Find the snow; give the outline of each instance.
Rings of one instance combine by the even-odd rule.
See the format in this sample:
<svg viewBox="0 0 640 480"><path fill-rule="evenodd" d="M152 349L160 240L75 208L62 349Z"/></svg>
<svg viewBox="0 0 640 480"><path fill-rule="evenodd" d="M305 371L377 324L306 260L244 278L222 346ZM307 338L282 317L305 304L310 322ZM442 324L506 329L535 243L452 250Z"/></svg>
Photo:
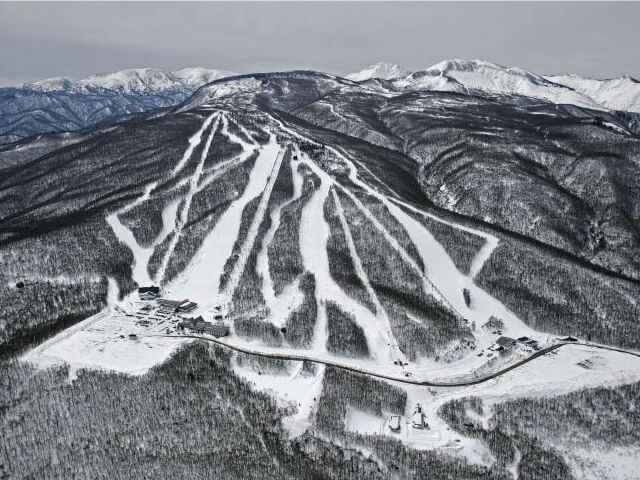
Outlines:
<svg viewBox="0 0 640 480"><path fill-rule="evenodd" d="M184 167L193 154L193 150L201 143L202 136L204 132L209 126L213 120L216 115L215 113L207 118L203 123L200 129L188 140L189 144L188 148L185 151L182 158L174 168L171 175L175 175L181 171Z"/></svg>
<svg viewBox="0 0 640 480"><path fill-rule="evenodd" d="M172 75L180 80L185 84L190 86L195 89L203 85L222 78L236 76L238 73L222 70L215 70L198 67L191 67L178 70L171 72Z"/></svg>
<svg viewBox="0 0 640 480"><path fill-rule="evenodd" d="M264 217L274 185L278 176L282 162L283 156L283 150L278 151L266 185L263 191L257 208L246 236L245 241L241 247L238 258L231 274L227 285L224 292L231 298L245 269L248 259L250 253L253 248L257 234Z"/></svg>
<svg viewBox="0 0 640 480"><path fill-rule="evenodd" d="M158 282L163 282L169 261L175 249L181 234L188 218L188 214L193 198L197 192L200 180L203 174L204 164L207 156L216 130L220 120L219 115L216 122L211 129L204 147L199 161L194 172L189 180L189 189L183 200L183 205L176 217L175 234L172 238L157 273L157 278ZM192 150L191 141L188 150Z"/></svg>
<svg viewBox="0 0 640 480"><path fill-rule="evenodd" d="M64 331L25 354L21 359L40 367L46 367L64 362L72 366L75 371L81 368L89 368L114 371L135 375L142 375L151 368L167 359L186 339L149 336L153 333L160 333L172 326L169 321L154 322L151 330L135 323L133 317L127 317L119 310L110 307ZM132 333L138 334L138 340L131 340L127 337Z"/></svg>
<svg viewBox="0 0 640 480"><path fill-rule="evenodd" d="M610 107L605 107L587 94L520 68L508 68L485 61L453 59L443 61L423 71L415 72L400 78L393 79L392 84L401 89L411 91L419 90L438 91L450 91L464 93L478 91L494 94L505 95L520 95L552 102L558 104L571 104L597 110L605 110Z"/></svg>
<svg viewBox="0 0 640 480"><path fill-rule="evenodd" d="M251 383L253 387L259 390L269 392L284 406L292 405L296 408L294 413L285 417L283 421L283 425L292 439L303 434L313 423L318 402L321 396L325 367L321 365L317 366L315 374L311 375L302 373L303 362L295 362L293 373L285 375L276 375L259 373L251 369L242 367L234 360L232 364L235 373Z"/></svg>
<svg viewBox="0 0 640 480"><path fill-rule="evenodd" d="M493 236L428 215L433 219L484 237L487 242L473 260L474 270L471 275L465 275L458 270L446 251L425 228L396 205L401 204L406 208L414 208L397 201L393 202L360 179L354 163L338 150L328 147L332 152L346 164L350 171L349 177L352 182L380 200L406 229L423 259L426 272L422 270L395 239L351 192L335 182L329 175L312 162L306 162L323 181L342 189L383 234L391 245L415 271L420 274L427 292L431 291L453 309L478 327L474 333L479 349L488 348L496 339L492 333L479 328L493 315L503 320L505 326L503 332L516 338L525 335L536 339L543 345L549 342L550 337L533 330L521 321L500 302L474 284L473 275L478 272L497 244L497 239ZM383 318L377 318L345 294L332 280L328 271L328 259L314 258L326 256L324 234L316 230L325 222L319 211L315 217L322 220L316 223L309 221L307 227L301 226L301 247L306 242L302 241L302 234L308 228L310 233L308 243L315 239L315 249L309 248L303 257L310 256L314 266L309 264L306 268L321 268L315 272L318 298L339 300L338 304L354 314L356 321L364 330L374 357L379 360L387 359L387 364L379 363L378 370L395 373L395 369L389 369L389 364L398 357L394 341L389 341L393 336ZM410 367L411 373L419 378L433 378L434 373L444 372L456 374L477 370L487 362L487 356L478 357L475 352L455 362L444 365L427 358ZM468 288L472 298L472 309L465 307L462 288ZM296 132L281 125L284 130L296 137ZM314 349L315 354L322 353Z"/></svg>
<svg viewBox="0 0 640 480"><path fill-rule="evenodd" d="M305 270L314 274L316 283L316 301L319 305L327 295L326 291L334 286L329 273L329 263L326 248L329 235L329 228L323 216L323 206L329 192L330 185L326 178L321 178L320 188L316 190L303 209L300 224L300 249L303 265ZM326 313L324 308L319 308L315 326L312 350L316 352L325 352L328 334ZM305 162L306 166L311 166L311 162Z"/></svg>
<svg viewBox="0 0 640 480"><path fill-rule="evenodd" d="M497 244L497 239L481 232L444 221L432 215L430 217L471 233L480 234L486 238L486 244L475 257L471 276L466 275L458 270L446 251L424 226L396 205L403 202L393 202L358 178L355 164L339 153L350 168L350 179L357 185L380 200L403 226L418 250L425 265L425 272L422 272L398 243L371 214L368 214L378 229L386 235L391 245L402 254L406 262L423 275L427 287L426 291L430 291L432 287L441 298L457 312L479 327L487 321L491 315L495 315L502 319L505 324L504 331L511 333L515 337L521 336L538 337L539 333L534 331L520 320L502 304L473 283L473 275L478 272ZM490 333L477 328L474 334L480 347L488 347L494 340ZM461 360L467 369L472 364L478 366L485 361L474 355ZM469 289L473 303L471 309L466 306L462 293L463 288ZM429 368L440 367L426 358L422 365ZM359 205L366 214L365 206ZM355 196L350 195L354 200Z"/></svg>
<svg viewBox="0 0 640 480"><path fill-rule="evenodd" d="M105 74L95 74L83 79L76 80L66 77L57 77L46 79L32 83L22 84L17 87L43 92L58 91L69 91L81 93L88 93L93 89L103 89L116 90L125 93L148 93L184 89L192 91L205 84L218 79L236 75L235 73L221 70L213 70L196 67L191 67L171 72L149 68L131 69Z"/></svg>
<svg viewBox="0 0 640 480"><path fill-rule="evenodd" d="M361 261L358 254L341 204L334 189L333 197L341 225L343 229L350 254L358 277L364 286L368 294L376 309L376 314L380 323L379 327L382 343L389 345L389 352L392 360L406 362L406 358L399 347L391 329L390 321L386 312L378 298L365 272Z"/></svg>
<svg viewBox="0 0 640 480"><path fill-rule="evenodd" d="M398 65L384 62L380 62L369 66L362 70L356 73L348 74L345 78L358 82L376 78L384 79L387 80L400 77L405 76L409 73Z"/></svg>
<svg viewBox="0 0 640 480"><path fill-rule="evenodd" d="M119 298L119 293L120 293L118 284L114 278L108 276L107 306L113 306L118 302Z"/></svg>
<svg viewBox="0 0 640 480"><path fill-rule="evenodd" d="M330 275L329 261L326 247L329 236L329 228L324 217L324 203L328 198L330 187L337 184L325 171L320 168L305 155L299 152L302 162L321 178L321 186L303 208L300 229L300 247L305 269L315 275L316 285L316 298L321 307L327 301L334 301L345 311L353 314L357 324L363 329L367 340L370 353L374 359L390 363L401 357L389 347L388 333L389 329L388 322L382 317L376 316L366 308L346 294ZM316 325L312 351L316 354L323 354L326 350L327 330L325 308L319 308L319 313Z"/></svg>
<svg viewBox="0 0 640 480"><path fill-rule="evenodd" d="M345 154L328 147L348 168L351 181L385 205L411 238L426 267L422 270L397 241L352 194L305 154L296 152L300 160L320 178L321 183L304 206L300 226L300 248L304 269L314 274L316 281L316 301L319 307L312 345L309 349L269 347L257 340L247 341L233 335L216 341L254 353L295 355L299 359L321 360L402 380L406 371L416 380L448 381L497 370L530 354L521 347L509 355L495 355L487 362L486 349L497 337L479 327L493 314L505 322L504 334L514 337L530 336L544 345L553 341L550 335L532 330L503 305L474 283L474 278L499 243L495 236L429 214L401 201L379 178L380 190L364 182L357 173L362 169ZM171 296L187 297L199 304L198 312L210 311L216 305L227 303L246 265L246 259L255 242L282 159L283 145L278 144L274 130L267 145L257 146L232 135L227 128L230 120L224 112L217 112L206 118L199 132L190 138L184 154L177 162L174 170L181 171L205 136L207 140L184 197L185 208L179 210L180 198L164 206L162 231L150 247L142 247L117 217L149 198L156 183L148 183L142 195L125 208L107 218L117 237L134 252L133 279L141 285L151 283L146 268L153 248L174 231L179 237L191 200L204 183L235 162L245 161L257 147L259 154L243 192L222 215L184 271L165 287ZM487 409L484 416L475 415L476 420L488 422L492 404L514 398L558 395L589 387L623 384L640 381L640 358L628 354L570 344L482 384L465 387L434 388L385 380L404 389L409 397L398 434L388 429L389 414L379 416L350 407L344 420L348 431L389 435L416 449L437 449L463 456L475 464L490 465L495 461L485 443L454 433L437 414L437 409L449 400L474 395L482 398ZM426 358L402 368L391 362L401 357L386 316L360 262L336 189L343 189L429 287L445 303L478 326L474 332L479 349L449 365ZM142 319L156 315L138 313L143 302L133 301L133 294L119 302L117 283L109 277L108 308L66 330L27 353L21 358L42 367L63 362L71 364L70 380L80 368L95 368L140 375L167 358L191 338L162 336L168 328L172 332L176 319L154 319L147 327L135 321L137 313ZM313 375L302 371L302 361L291 361L289 371L279 375L255 371L233 361L234 370L258 389L271 392L282 404L295 407L282 423L293 438L312 427L325 369L318 364ZM347 295L331 277L326 246L330 231L324 217L325 201L334 201L356 271L377 309L375 314ZM331 300L353 316L366 335L371 359L338 358L327 351L327 320L324 305ZM420 222L408 214L408 210L486 239L475 256L469 274L459 271L445 249ZM263 277L263 295L271 313L266 320L279 326L302 298L296 281L276 297L268 270L267 248L279 223L281 207L271 212L272 225L261 245L256 269ZM222 125L222 134L243 147L242 155L210 173L202 168L217 126ZM238 235L242 211L252 199L261 198L226 291L220 291L219 279ZM625 451L609 451L606 466L623 476L631 473L630 462L620 461ZM417 402L423 406L430 429L416 430L407 423ZM302 176L294 169L294 199L301 195ZM462 288L469 289L472 300L471 309L464 304ZM588 453L576 455L576 465L588 458ZM298 135L281 124L281 128L291 135ZM477 357L478 350L485 350L485 355ZM139 337L130 341L130 332Z"/></svg>
<svg viewBox="0 0 640 480"><path fill-rule="evenodd" d="M554 447L558 449L568 461L568 465L577 478L588 480L600 480L606 478L621 480L635 480L639 479L638 465L640 465L640 450L637 446L619 447L608 449L600 448L586 449L571 444L565 445L564 439L560 439L560 445L554 443Z"/></svg>
<svg viewBox="0 0 640 480"><path fill-rule="evenodd" d="M599 104L609 109L627 111L640 113L640 82L630 77L626 76L613 79L601 80L586 78L574 75L559 75L557 76L545 76L548 80L568 87L583 95L587 96Z"/></svg>
<svg viewBox="0 0 640 480"><path fill-rule="evenodd" d="M264 191L272 171L274 165L278 159L280 148L273 136L267 145L263 146L250 174L249 181L242 195L223 213L214 227L204 240L200 248L180 275L166 287L175 296L188 298L200 304L202 311L222 303L228 303L229 298L222 294L219 283L220 277L223 272L226 261L230 256L239 231L242 211L249 202ZM244 151L247 157L252 153ZM191 185L198 185L196 179Z"/></svg>
<svg viewBox="0 0 640 480"><path fill-rule="evenodd" d="M260 88L261 82L255 78L251 77L232 79L234 80L229 82L223 82L219 84L210 85L204 88L200 89L180 107L179 111L184 112L200 106L205 106L214 100L222 100L226 97L233 96L245 92L255 92Z"/></svg>
<svg viewBox="0 0 640 480"><path fill-rule="evenodd" d="M345 428L350 431L362 434L372 434L372 435L384 433L385 423L384 418L374 414L357 409L348 405L345 417Z"/></svg>
<svg viewBox="0 0 640 480"><path fill-rule="evenodd" d="M256 271L263 278L262 290L263 296L268 308L273 312L272 316L274 320L281 318L280 327L283 326L287 316L284 312L280 312L278 307L287 302L278 301L274 292L273 281L269 270L268 259L268 248L279 226L282 209L289 205L300 197L302 192L303 177L293 168L293 195L291 199L274 209L271 214L271 224L264 237L260 251L257 258L256 267ZM282 294L285 298L291 296L293 292L285 291L293 286L288 286ZM298 291L297 283L293 287L295 293ZM291 303L290 308L294 308Z"/></svg>
<svg viewBox="0 0 640 480"><path fill-rule="evenodd" d="M161 231L149 246L145 247L140 245L131 231L120 220L119 215L127 212L149 198L150 193L156 186L158 182L152 182L146 186L144 194L132 203L120 210L108 216L106 220L114 232L117 238L123 243L132 251L134 259L132 277L135 282L142 286L149 285L153 283L148 273L148 267L150 259L156 246L162 243L171 232L174 227L176 219L179 200L175 200L168 203L163 210L162 214L163 226Z"/></svg>
<svg viewBox="0 0 640 480"><path fill-rule="evenodd" d="M559 349L485 383L473 386L450 388L420 387L403 384L395 384L408 393L404 419L409 419L415 405L419 403L423 406L431 434L417 434L408 428L401 431L396 437L414 448L435 449L455 445L461 446L457 453L476 463L490 464L490 454L482 442L465 437L449 429L448 425L436 413L443 404L455 399L471 396L479 396L484 402L485 418L481 419L486 423L490 415L491 406L496 403L519 398L531 398L556 396L587 388L622 385L640 381L640 358L623 353L596 349L592 347L576 345L568 345ZM590 365L589 369L580 365Z"/></svg>

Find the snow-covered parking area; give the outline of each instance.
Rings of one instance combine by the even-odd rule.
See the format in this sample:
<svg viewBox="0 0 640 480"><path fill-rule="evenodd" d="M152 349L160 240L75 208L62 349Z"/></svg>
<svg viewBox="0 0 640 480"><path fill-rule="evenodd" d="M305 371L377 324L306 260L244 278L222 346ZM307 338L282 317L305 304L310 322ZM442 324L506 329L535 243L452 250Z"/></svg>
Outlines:
<svg viewBox="0 0 640 480"><path fill-rule="evenodd" d="M81 368L91 368L108 370L137 375L144 374L152 367L166 360L187 339L161 337L150 335L165 333L167 329L172 330L175 325L173 320L152 318L155 312L139 315L111 307L58 334L23 356L23 360L42 367L62 363L69 364L72 372ZM133 312L139 311L134 307Z"/></svg>

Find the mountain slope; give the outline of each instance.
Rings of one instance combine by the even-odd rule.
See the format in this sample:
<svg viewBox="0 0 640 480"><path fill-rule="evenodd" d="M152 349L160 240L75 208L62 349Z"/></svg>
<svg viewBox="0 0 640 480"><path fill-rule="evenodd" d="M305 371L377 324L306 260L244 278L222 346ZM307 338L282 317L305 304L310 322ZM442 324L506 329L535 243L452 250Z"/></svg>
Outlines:
<svg viewBox="0 0 640 480"><path fill-rule="evenodd" d="M369 66L358 72L349 74L345 78L355 81L363 81L375 78L387 80L408 75L410 73L403 69L398 65L384 62L380 62Z"/></svg>
<svg viewBox="0 0 640 480"><path fill-rule="evenodd" d="M518 95L540 99L560 104L570 104L593 109L602 109L600 105L588 97L580 94L567 87L552 82L540 76L519 68L507 68L487 62L476 60L462 60L456 59L441 62L427 69L424 73L431 77L443 77L456 82L469 91L478 91L501 95ZM409 79L395 81L406 90L420 90L424 88L423 83L411 81L418 72L414 72Z"/></svg>
<svg viewBox="0 0 640 480"><path fill-rule="evenodd" d="M385 63L374 64L357 73L346 75L349 79L360 82L375 79L390 80L392 85L398 89L408 91L418 91L422 90L437 91L468 92L503 95L518 95L545 100L558 104L569 104L597 110L615 110L640 113L640 82L630 77L623 77L607 80L597 80L571 75L545 76L536 74L520 68L508 68L485 61L453 59L443 61L422 71L407 72L396 65Z"/></svg>
<svg viewBox="0 0 640 480"><path fill-rule="evenodd" d="M581 77L574 75L560 75L558 76L547 76L546 78L553 82L564 85L592 99L596 102L610 109L640 113L640 82L630 77L623 77L612 79L602 80L598 80Z"/></svg>
<svg viewBox="0 0 640 480"><path fill-rule="evenodd" d="M175 105L188 97L201 85L223 77L233 75L229 72L196 68L189 68L172 72L150 69L126 70L105 75L93 75L85 79L75 81L67 78L55 78L18 86L0 89L0 143L9 143L40 133L78 130L98 123L113 122L133 114Z"/></svg>
<svg viewBox="0 0 640 480"><path fill-rule="evenodd" d="M625 282L639 282L638 190L640 143L636 137L594 121L585 109L577 116L537 100L484 98L456 93L416 92L391 96L341 78L313 72L287 72L244 76L215 81L203 87L175 111L153 119L129 122L12 168L0 186L3 205L0 242L8 248L35 248L46 234L50 246L90 220L114 232L121 242L104 248L126 248L132 252L131 274L123 264L77 262L65 276L79 275L74 268L89 269L85 277L100 283L113 276L124 294L135 283L155 281L211 307L223 296L230 305L238 285L261 285L253 276L241 281L246 265L261 269L260 278L273 277L273 286L258 294L260 287L238 295L237 312L249 309L261 320L281 313L283 287L313 275L317 293L327 301L350 305L366 334L373 317L339 291L344 290L359 299L374 295L398 344L413 359L434 356L455 357L450 348L464 352L472 338L461 323L451 330L436 325L449 315L453 324L472 315L462 302L461 283L449 283L462 264L506 303L526 295L513 296L502 282L512 271L492 276L508 266L499 255L482 254L482 263L467 260L435 261L433 251L473 259L478 244L461 233L475 224L475 235L499 235L503 250L529 251L530 295L546 295L536 262L554 258L563 269L579 269L580 294L565 292L561 301L595 307L588 296L594 282L622 282L611 295L623 311L632 306L621 297ZM333 239L340 222L343 211L354 245L333 248L337 256L358 252L361 290L340 282L354 273L335 271L333 258L318 256L317 238ZM291 177L281 181L296 186L283 204L270 199L273 182L281 169L292 169ZM6 286L35 274L15 265L4 269ZM255 249L263 235L293 243L283 250ZM411 204L438 216L444 225L437 228L430 219L412 217ZM433 344L419 320L426 310L432 312L431 336L448 340ZM280 232L263 225L260 218L287 219L286 229ZM604 328L592 334L624 343L630 340ZM554 315L545 328L561 332L566 318ZM253 333L256 320L245 319L238 328ZM502 312L500 305L488 303L477 324L492 310ZM526 302L509 307L529 318ZM419 306L411 315L417 323L409 330L404 315ZM305 305L303 298L289 292L293 305ZM380 272L406 272L392 281ZM432 231L436 239L425 245L425 231ZM594 326L605 312L592 310ZM412 334L424 339L416 346L408 340ZM274 330L270 342L285 340ZM492 270L483 272L482 265L488 260ZM269 271L284 262L283 272Z"/></svg>
<svg viewBox="0 0 640 480"><path fill-rule="evenodd" d="M628 419L637 420L634 398L640 378L639 269L640 141L619 114L566 106L520 95L495 95L472 91L403 91L382 78L358 82L318 72L298 71L245 75L208 82L180 106L85 133L25 140L0 152L10 163L0 178L0 356L21 351L21 362L0 363L5 386L0 392L7 439L0 447L13 452L3 471L75 472L97 458L147 477L165 478L177 464L202 479L223 472L230 478L304 478L311 473L319 477L412 478L418 469L440 477L506 479L516 470L528 478L600 478L620 456L598 454L623 444L634 455L640 448ZM159 285L163 298L195 301L191 312L178 311L139 297L136 286ZM185 319L201 317L212 322L222 319L230 335L216 339L207 327ZM53 412L45 426L26 410ZM595 448L588 433L604 417ZM399 416L400 431L391 430L390 415ZM234 442L218 441L232 427ZM527 419L545 417L545 429ZM580 475L585 457L592 475ZM70 407L80 413L65 423ZM122 425L135 426L122 438ZM579 342L557 340L573 335Z"/></svg>

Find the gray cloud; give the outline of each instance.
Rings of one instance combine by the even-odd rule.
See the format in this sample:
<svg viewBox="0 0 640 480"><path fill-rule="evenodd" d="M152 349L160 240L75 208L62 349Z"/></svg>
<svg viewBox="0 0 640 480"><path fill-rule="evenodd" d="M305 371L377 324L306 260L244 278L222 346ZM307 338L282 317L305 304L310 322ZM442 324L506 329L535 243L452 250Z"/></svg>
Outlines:
<svg viewBox="0 0 640 480"><path fill-rule="evenodd" d="M640 78L640 65L636 48L640 43L640 3L563 3L553 2L531 3L382 3L311 3L155 3L144 3L0 3L0 84L5 85L59 75L81 77L94 73L146 66L171 69L194 65L244 72L308 68L344 74L378 61L391 61L412 70L424 68L446 58L479 58L510 66L515 65L541 73L574 73L601 78L628 74Z"/></svg>

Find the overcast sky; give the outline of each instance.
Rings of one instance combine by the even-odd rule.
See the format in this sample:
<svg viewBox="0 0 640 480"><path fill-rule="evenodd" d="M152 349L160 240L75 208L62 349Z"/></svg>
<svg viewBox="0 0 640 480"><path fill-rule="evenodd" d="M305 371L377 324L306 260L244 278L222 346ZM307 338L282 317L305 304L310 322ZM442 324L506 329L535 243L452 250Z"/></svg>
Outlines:
<svg viewBox="0 0 640 480"><path fill-rule="evenodd" d="M83 77L93 73L104 73L128 68L151 67L166 69L200 66L244 73L302 68L345 74L379 61L397 63L410 70L422 69L448 58L478 58L509 66L519 66L540 73L573 73L600 78L627 74L640 79L640 3L364 3L98 3L3 3L0 8L0 85L10 85L55 76Z"/></svg>

